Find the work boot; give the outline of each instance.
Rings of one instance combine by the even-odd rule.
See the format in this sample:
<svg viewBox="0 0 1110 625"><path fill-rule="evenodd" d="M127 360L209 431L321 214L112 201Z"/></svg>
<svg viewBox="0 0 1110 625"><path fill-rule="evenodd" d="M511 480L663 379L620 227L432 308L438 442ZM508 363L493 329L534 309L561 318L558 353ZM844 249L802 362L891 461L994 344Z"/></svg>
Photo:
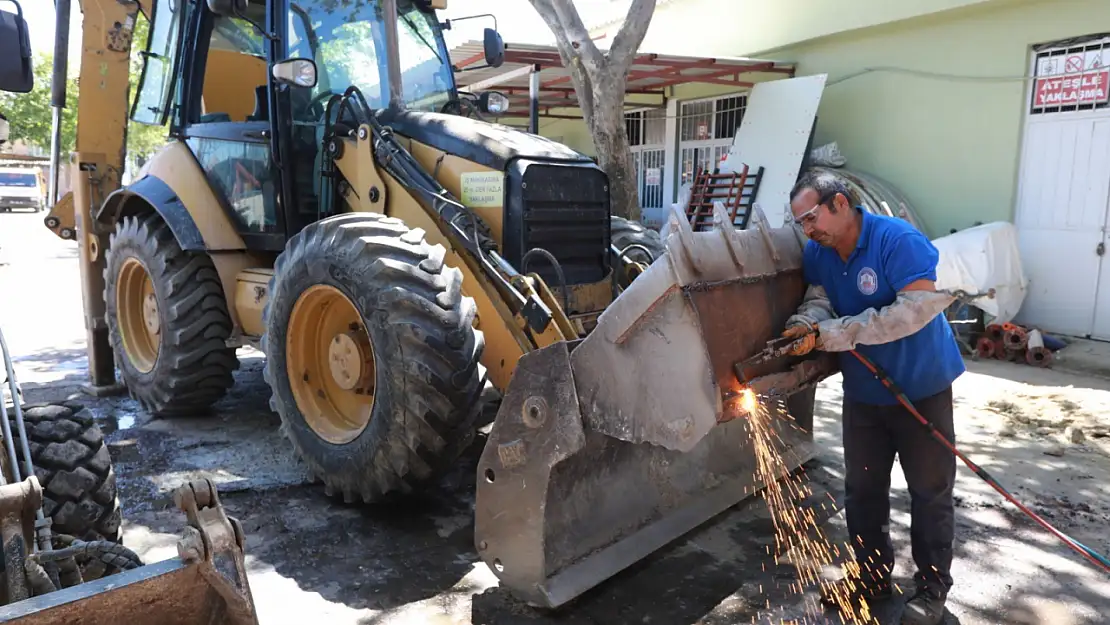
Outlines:
<svg viewBox="0 0 1110 625"><path fill-rule="evenodd" d="M821 602L828 607L838 607L845 598L854 605L861 599L869 603L889 599L893 593L890 578L876 579L870 575L859 576L849 575L843 579L821 587L820 594Z"/></svg>
<svg viewBox="0 0 1110 625"><path fill-rule="evenodd" d="M944 619L946 594L927 587L919 587L915 593L906 603L900 623L904 625L939 625Z"/></svg>

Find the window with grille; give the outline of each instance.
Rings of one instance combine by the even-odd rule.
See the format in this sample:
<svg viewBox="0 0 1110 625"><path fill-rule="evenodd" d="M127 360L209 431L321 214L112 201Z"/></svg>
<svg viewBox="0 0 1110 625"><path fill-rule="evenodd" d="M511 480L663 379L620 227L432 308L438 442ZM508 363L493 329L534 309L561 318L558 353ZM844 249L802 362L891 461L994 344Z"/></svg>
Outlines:
<svg viewBox="0 0 1110 625"><path fill-rule="evenodd" d="M716 170L730 149L737 130L741 124L746 110L748 94L740 94L681 103L679 110L678 130L679 138L678 167L678 185L692 183L698 172Z"/></svg>
<svg viewBox="0 0 1110 625"><path fill-rule="evenodd" d="M648 109L644 110L626 113L624 117L625 121L625 128L630 147L645 145L662 145L665 141L665 109Z"/></svg>
<svg viewBox="0 0 1110 625"><path fill-rule="evenodd" d="M717 139L732 139L740 125L746 108L748 95L728 96L714 99L682 103L680 107L679 141L697 141Z"/></svg>

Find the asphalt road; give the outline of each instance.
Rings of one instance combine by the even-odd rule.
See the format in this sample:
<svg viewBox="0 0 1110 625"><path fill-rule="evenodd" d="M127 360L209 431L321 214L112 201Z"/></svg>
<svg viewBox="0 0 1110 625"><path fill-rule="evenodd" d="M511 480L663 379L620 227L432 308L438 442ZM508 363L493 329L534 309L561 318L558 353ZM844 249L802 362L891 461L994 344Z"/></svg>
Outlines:
<svg viewBox="0 0 1110 625"><path fill-rule="evenodd" d="M183 520L168 497L173 486L202 475L217 481L226 508L243 522L248 541L250 580L261 623L593 624L632 623L702 624L797 621L839 623L837 616L810 611L815 589L800 595L788 589L795 575L790 563L775 564L765 553L774 535L765 504L756 498L737 506L553 614L531 610L508 595L477 556L473 544L473 491L475 467L484 439L481 435L459 465L434 491L400 504L385 506L346 505L325 497L321 486L311 483L277 430L279 420L267 407L269 391L261 376L261 354L244 349L236 386L210 416L154 421L126 397L95 399L79 393L85 377L84 334L75 244L57 239L41 225L41 214L0 214L0 276L0 321L29 401L78 397L90 406L108 437L120 483L125 517L125 541L150 563L171 556ZM1110 550L1110 458L1099 440L1067 446L1064 458L1042 453L1060 446L1059 436L1038 432L1001 433L1006 419L989 406L1023 395L1064 399L1099 418L1103 401L1110 407L1110 382L1005 363L970 363L971 371L957 382L958 438L969 454L1073 537L1095 548ZM1103 624L1110 609L1110 581L1076 557L960 467L955 579L947 623ZM821 458L806 467L813 494L808 505L843 500L839 413L839 380L831 379L819 389L816 439L824 446ZM910 566L908 500L899 470L894 471L892 530L899 555L897 574L903 588L909 588ZM847 542L842 515L829 509L822 529L835 544ZM882 623L897 623L898 599L876 608Z"/></svg>

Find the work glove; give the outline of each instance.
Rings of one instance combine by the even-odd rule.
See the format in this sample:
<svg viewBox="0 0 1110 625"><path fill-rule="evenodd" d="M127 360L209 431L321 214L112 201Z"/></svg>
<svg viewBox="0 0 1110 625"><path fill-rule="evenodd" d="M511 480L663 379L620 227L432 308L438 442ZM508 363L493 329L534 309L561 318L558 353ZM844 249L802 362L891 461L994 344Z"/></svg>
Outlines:
<svg viewBox="0 0 1110 625"><path fill-rule="evenodd" d="M783 332L782 337L797 340L796 344L789 354L795 356L802 356L820 347L820 343L818 334L808 326L799 324L788 328Z"/></svg>

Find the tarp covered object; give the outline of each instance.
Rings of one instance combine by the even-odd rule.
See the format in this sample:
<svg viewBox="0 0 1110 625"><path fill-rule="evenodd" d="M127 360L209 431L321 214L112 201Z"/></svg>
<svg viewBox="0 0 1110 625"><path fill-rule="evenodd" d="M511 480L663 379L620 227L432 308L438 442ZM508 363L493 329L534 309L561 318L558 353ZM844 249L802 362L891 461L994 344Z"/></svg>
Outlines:
<svg viewBox="0 0 1110 625"><path fill-rule="evenodd" d="M937 288L949 291L961 290L970 295L987 292L992 288L996 290L994 298L978 297L970 303L993 317L992 323L1005 323L1011 321L1019 311L1025 297L1028 283L1022 267L1017 242L1017 232L1013 224L1006 222L993 222L957 232L932 241L941 254L937 269Z"/></svg>

